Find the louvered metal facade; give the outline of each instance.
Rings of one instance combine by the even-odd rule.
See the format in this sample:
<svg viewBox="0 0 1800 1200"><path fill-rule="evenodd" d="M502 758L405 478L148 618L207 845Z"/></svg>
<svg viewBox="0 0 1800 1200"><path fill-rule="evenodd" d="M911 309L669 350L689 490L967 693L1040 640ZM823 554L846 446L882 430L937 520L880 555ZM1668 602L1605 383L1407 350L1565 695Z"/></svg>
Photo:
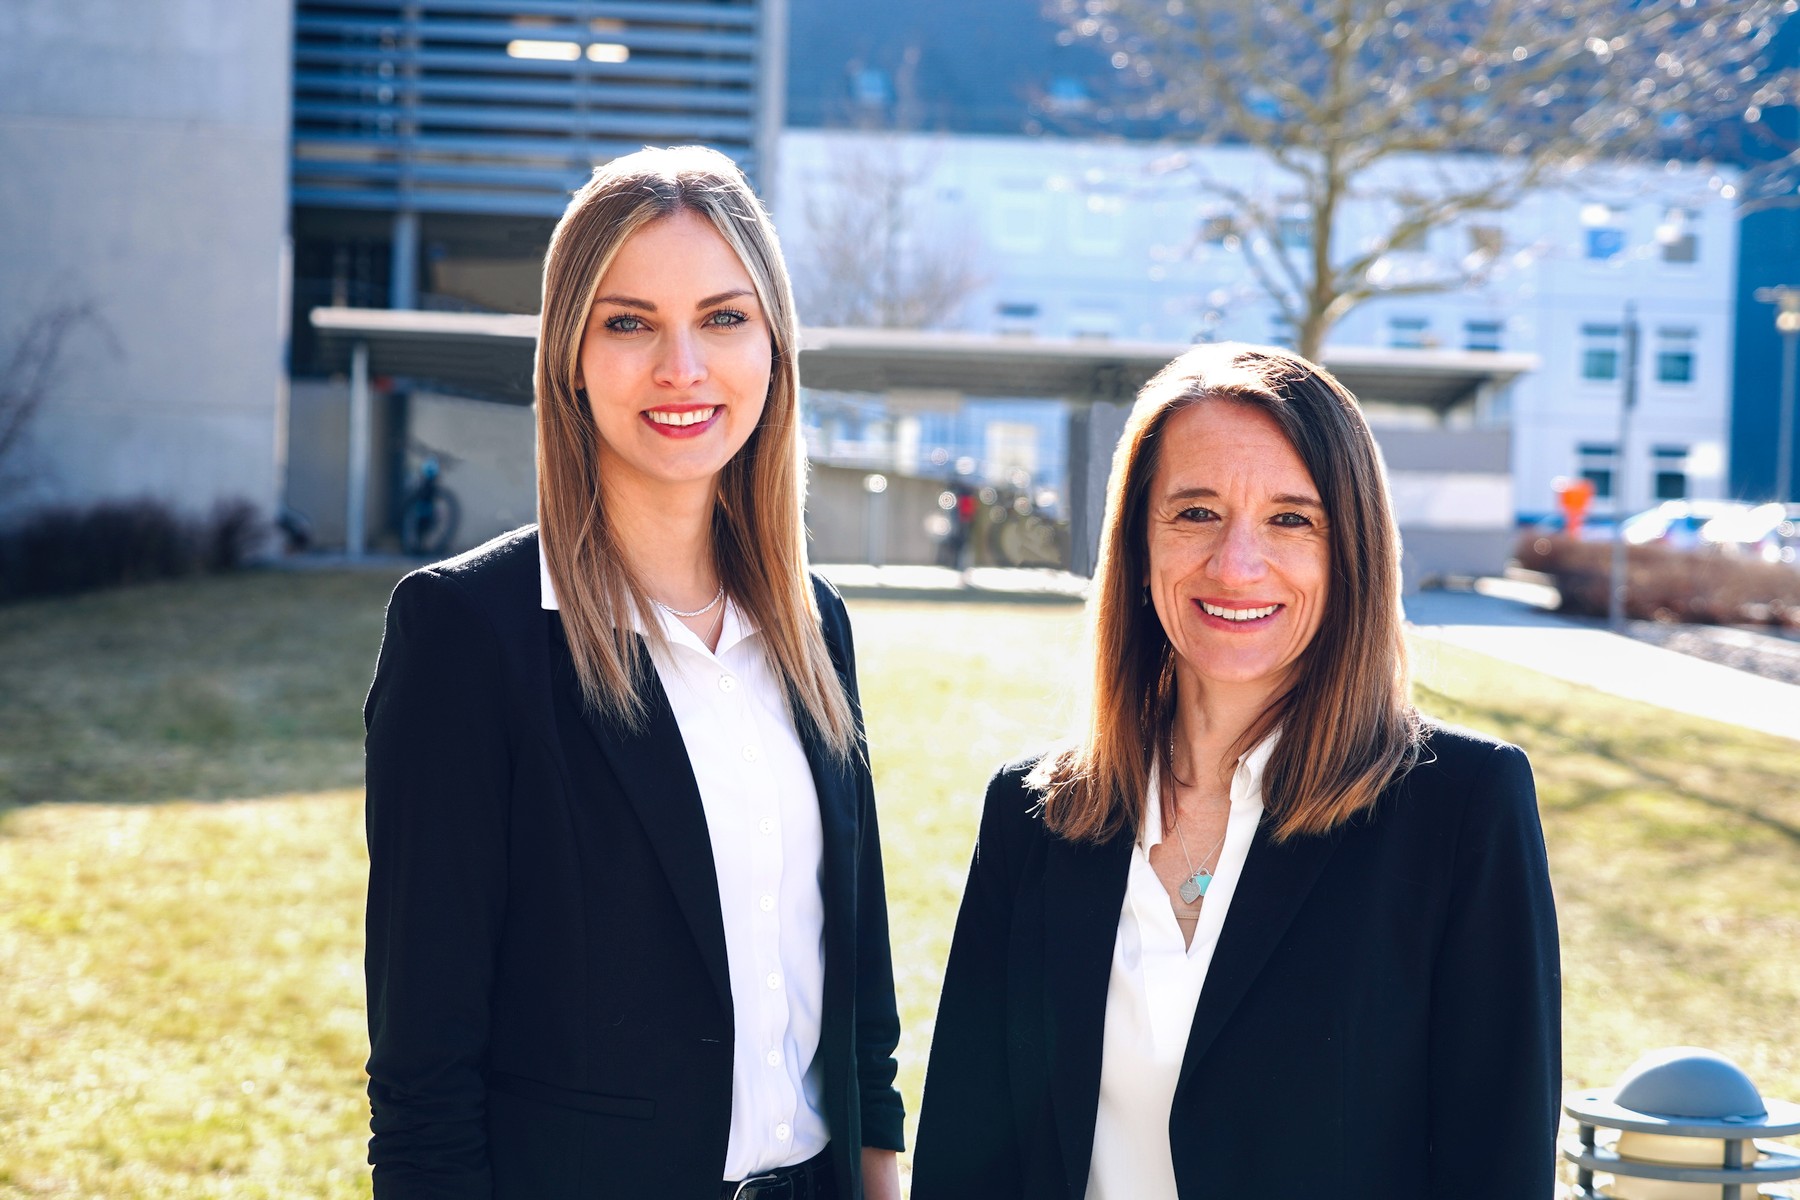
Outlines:
<svg viewBox="0 0 1800 1200"><path fill-rule="evenodd" d="M781 121L781 0L298 0L295 14L292 198L296 208L554 217L594 165L648 144L700 143L726 151L756 178Z"/></svg>

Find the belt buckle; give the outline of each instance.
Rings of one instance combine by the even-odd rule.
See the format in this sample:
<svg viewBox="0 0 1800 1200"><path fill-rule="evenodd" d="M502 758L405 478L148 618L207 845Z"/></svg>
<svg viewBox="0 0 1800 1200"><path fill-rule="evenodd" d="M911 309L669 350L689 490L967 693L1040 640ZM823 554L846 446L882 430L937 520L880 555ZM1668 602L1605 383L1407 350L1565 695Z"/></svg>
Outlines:
<svg viewBox="0 0 1800 1200"><path fill-rule="evenodd" d="M733 1193L732 1200L792 1200L795 1194L793 1178L769 1174L748 1177L739 1183Z"/></svg>

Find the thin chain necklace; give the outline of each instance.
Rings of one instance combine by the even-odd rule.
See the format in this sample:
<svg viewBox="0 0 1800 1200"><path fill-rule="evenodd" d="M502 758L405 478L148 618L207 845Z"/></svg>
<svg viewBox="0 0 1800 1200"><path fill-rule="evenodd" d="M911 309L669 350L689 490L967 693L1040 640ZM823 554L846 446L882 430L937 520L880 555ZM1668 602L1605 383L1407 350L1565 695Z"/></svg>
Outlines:
<svg viewBox="0 0 1800 1200"><path fill-rule="evenodd" d="M1196 904L1203 899L1214 877L1212 872L1203 865L1195 870L1179 826L1180 815L1177 801L1175 832L1190 874L1179 886L1178 893L1185 904ZM1212 853L1216 853L1221 850L1225 835L1222 834L1219 842Z"/></svg>
<svg viewBox="0 0 1800 1200"><path fill-rule="evenodd" d="M722 578L715 595L704 605L697 609L690 611L679 610L652 597L652 603L669 614L682 619L695 619L705 614L711 610L718 604L725 594L725 586Z"/></svg>
<svg viewBox="0 0 1800 1200"><path fill-rule="evenodd" d="M1173 734L1171 731L1169 753L1171 778L1170 783L1175 795L1174 816L1174 830L1190 874L1179 884L1178 893L1183 902L1191 905L1200 902L1206 894L1214 877L1212 872L1205 867L1205 860L1220 852L1226 836L1223 832L1213 851L1203 857L1201 867L1195 868L1180 829L1179 782L1174 775Z"/></svg>

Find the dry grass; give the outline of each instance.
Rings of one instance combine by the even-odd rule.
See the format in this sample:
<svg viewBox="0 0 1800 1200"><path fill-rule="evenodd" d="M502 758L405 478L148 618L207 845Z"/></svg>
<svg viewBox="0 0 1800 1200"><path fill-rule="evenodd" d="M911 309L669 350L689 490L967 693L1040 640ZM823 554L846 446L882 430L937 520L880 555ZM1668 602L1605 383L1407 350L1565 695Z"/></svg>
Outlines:
<svg viewBox="0 0 1800 1200"><path fill-rule="evenodd" d="M357 714L391 577L269 574L205 580L0 610L0 808L0 920L0 1197L366 1197L359 919L363 876ZM1687 1041L1734 1055L1773 1096L1800 1097L1800 823L1800 745L1622 702L1444 647L1429 655L1420 700L1431 711L1524 744L1537 771L1563 921L1569 1082L1608 1082L1643 1048ZM882 812L903 1018L902 1089L916 1110L941 966L988 772L1070 726L1080 614L1060 607L857 602L853 608Z"/></svg>

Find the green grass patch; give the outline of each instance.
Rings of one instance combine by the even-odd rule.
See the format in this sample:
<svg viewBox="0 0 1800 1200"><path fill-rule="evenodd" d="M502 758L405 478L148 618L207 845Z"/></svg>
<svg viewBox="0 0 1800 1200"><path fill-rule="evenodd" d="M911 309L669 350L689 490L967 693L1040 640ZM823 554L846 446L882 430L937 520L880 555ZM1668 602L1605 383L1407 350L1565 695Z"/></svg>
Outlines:
<svg viewBox="0 0 1800 1200"><path fill-rule="evenodd" d="M372 667L390 574L275 572L203 579L0 610L0 850L0 1197L366 1197L361 950L360 702ZM1618 700L1445 647L1421 653L1419 700L1429 713L1519 742L1533 757L1563 921L1568 1081L1607 1084L1643 1049L1677 1043L1703 1044L1735 1057L1772 1096L1800 1099L1800 788L1800 745ZM940 975L986 779L994 767L1073 728L1081 657L1080 611L1069 606L855 601L852 606L882 817L904 1035L900 1085L916 1112Z"/></svg>

